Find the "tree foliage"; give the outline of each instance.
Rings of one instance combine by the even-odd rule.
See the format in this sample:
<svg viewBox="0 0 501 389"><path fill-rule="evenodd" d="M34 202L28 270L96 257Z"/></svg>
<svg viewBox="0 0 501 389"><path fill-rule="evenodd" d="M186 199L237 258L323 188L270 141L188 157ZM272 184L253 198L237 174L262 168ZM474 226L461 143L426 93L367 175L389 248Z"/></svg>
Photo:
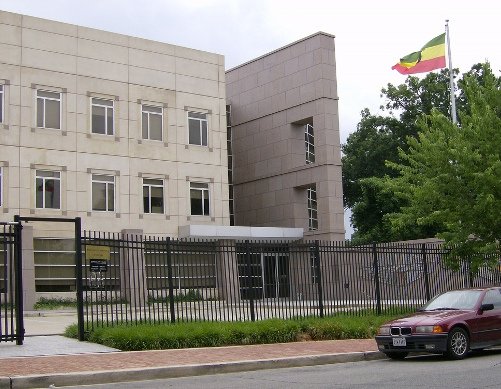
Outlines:
<svg viewBox="0 0 501 389"><path fill-rule="evenodd" d="M400 161L386 163L397 175L376 180L386 195L395 196L402 207L397 211L383 217L397 235L401 231L407 231L414 226L435 226L439 237L444 239L447 245L453 249L451 259L469 257L476 268L484 262L485 255L494 253L501 237L501 97L500 80L494 76L489 67L485 66L480 77L470 73L464 77L462 95L466 108L459 112L461 125L454 125L449 118L437 109L432 109L430 114L422 117L416 122L421 130L416 137L409 137L406 150L399 148Z"/></svg>
<svg viewBox="0 0 501 389"><path fill-rule="evenodd" d="M407 137L416 137L419 131L418 120L424 115L428 115L435 110L450 118L449 71L445 69L437 73L429 73L423 78L409 76L403 84L397 86L389 84L382 90L381 97L385 100L381 107L382 114L372 114L368 109L364 109L356 131L349 136L347 143L342 146L343 156L343 186L345 207L352 208L352 223L355 229L353 240L358 242L383 241L429 237L436 234L438 226L433 223L428 225L421 225L395 231L384 215L396 212L405 204L402 199L383 191L379 181L374 179L386 176L395 177L397 173L386 165L386 161L397 163L401 161L398 150L408 150ZM457 108L462 111L468 111L467 101L463 91L464 77L472 77L483 82L484 76L484 67L478 63L458 81L458 91Z"/></svg>

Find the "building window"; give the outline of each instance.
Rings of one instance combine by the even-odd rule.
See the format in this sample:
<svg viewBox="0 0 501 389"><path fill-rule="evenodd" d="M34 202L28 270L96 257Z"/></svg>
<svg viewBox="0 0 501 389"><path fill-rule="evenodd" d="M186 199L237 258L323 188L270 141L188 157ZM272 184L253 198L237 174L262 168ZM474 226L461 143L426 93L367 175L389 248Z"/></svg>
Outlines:
<svg viewBox="0 0 501 389"><path fill-rule="evenodd" d="M92 133L110 135L114 135L114 102L113 100L98 98L91 98L91 106L92 118L91 129Z"/></svg>
<svg viewBox="0 0 501 389"><path fill-rule="evenodd" d="M148 179L144 178L143 181L143 203L144 207L143 209L145 214L149 213L153 213L164 214L164 194L163 180L159 179Z"/></svg>
<svg viewBox="0 0 501 389"><path fill-rule="evenodd" d="M36 208L51 209L60 209L61 187L61 181L60 172L37 170L36 173Z"/></svg>
<svg viewBox="0 0 501 389"><path fill-rule="evenodd" d="M163 108L159 107L152 106L146 105L142 105L142 138L152 140L162 141L163 135Z"/></svg>
<svg viewBox="0 0 501 389"><path fill-rule="evenodd" d="M308 227L310 231L317 230L318 228L317 202L316 185L308 188L307 191L308 213Z"/></svg>
<svg viewBox="0 0 501 389"><path fill-rule="evenodd" d="M53 92L41 90L37 90L37 127L41 128L60 129L61 127L61 93L57 92Z"/></svg>
<svg viewBox="0 0 501 389"><path fill-rule="evenodd" d="M189 136L189 144L195 145L208 146L208 134L207 113L188 112Z"/></svg>
<svg viewBox="0 0 501 389"><path fill-rule="evenodd" d="M202 183L190 182L190 197L191 211L191 215L210 215L209 198L209 185L206 183Z"/></svg>
<svg viewBox="0 0 501 389"><path fill-rule="evenodd" d="M107 175L92 174L92 210L97 211L115 211L115 177Z"/></svg>
<svg viewBox="0 0 501 389"><path fill-rule="evenodd" d="M3 195L2 197L3 191L3 168L4 167L0 166L0 206L4 205L3 204Z"/></svg>
<svg viewBox="0 0 501 389"><path fill-rule="evenodd" d="M313 126L309 124L305 124L305 141L306 163L308 164L315 163L315 154L314 137L314 133Z"/></svg>
<svg viewBox="0 0 501 389"><path fill-rule="evenodd" d="M0 123L3 123L4 119L4 86L2 85L0 85Z"/></svg>

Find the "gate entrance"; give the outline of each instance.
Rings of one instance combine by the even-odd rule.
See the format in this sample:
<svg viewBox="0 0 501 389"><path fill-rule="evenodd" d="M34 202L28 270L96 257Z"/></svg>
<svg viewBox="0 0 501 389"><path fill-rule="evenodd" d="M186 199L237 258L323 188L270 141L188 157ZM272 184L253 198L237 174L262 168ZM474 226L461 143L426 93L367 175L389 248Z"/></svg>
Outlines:
<svg viewBox="0 0 501 389"><path fill-rule="evenodd" d="M288 255L277 253L271 254L262 254L262 263L263 275L265 298L273 298L277 297L281 298L285 297L289 297L289 259Z"/></svg>
<svg viewBox="0 0 501 389"><path fill-rule="evenodd" d="M290 257L287 246L278 244L274 245L251 244L248 248L249 252L247 256L245 252L248 249L242 245L237 247L240 284L240 290L242 299L257 299L286 298L290 297Z"/></svg>
<svg viewBox="0 0 501 389"><path fill-rule="evenodd" d="M18 221L17 223L0 223L0 341L15 341L19 345L23 345L24 336L23 307L22 266L21 243L21 225Z"/></svg>
<svg viewBox="0 0 501 389"><path fill-rule="evenodd" d="M39 222L62 223L72 223L74 227L75 253L75 265L76 290L78 325L78 334L79 340L84 340L84 321L82 280L82 260L81 227L81 218L61 218L39 217L27 217L16 215L14 218L14 223L7 223L7 225L13 225L17 232L15 233L14 268L17 267L16 271L5 272L7 278L11 284L14 279L14 288L17 292L17 298L9 301L15 301L15 316L17 320L16 331L20 333L16 338L17 344L22 344L24 337L23 304L22 269L22 244L21 231L23 222ZM0 241L2 236L0 231ZM1 271L8 268L4 267Z"/></svg>

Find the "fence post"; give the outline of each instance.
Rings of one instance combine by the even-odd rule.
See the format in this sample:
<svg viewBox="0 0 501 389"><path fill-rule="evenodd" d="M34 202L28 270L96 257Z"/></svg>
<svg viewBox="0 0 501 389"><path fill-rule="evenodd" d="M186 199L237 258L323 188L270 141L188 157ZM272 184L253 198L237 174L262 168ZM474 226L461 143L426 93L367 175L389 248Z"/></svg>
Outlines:
<svg viewBox="0 0 501 389"><path fill-rule="evenodd" d="M426 300L430 300L431 296L430 292L429 277L427 264L426 251L426 245L424 242L422 245L422 255L423 267L425 286Z"/></svg>
<svg viewBox="0 0 501 389"><path fill-rule="evenodd" d="M381 313L381 293L380 289L379 270L377 253L377 249L376 242L373 242L372 252L373 256L374 278L375 278L376 298L376 311L379 316Z"/></svg>
<svg viewBox="0 0 501 389"><path fill-rule="evenodd" d="M314 271L317 271L317 281L318 295L319 313L321 318L325 317L324 316L323 292L322 277L320 263L319 242L317 239L315 242L315 249L314 253L315 257L315 267Z"/></svg>
<svg viewBox="0 0 501 389"><path fill-rule="evenodd" d="M77 307L78 329L78 337L79 341L84 341L84 311L83 288L83 272L82 247L81 224L81 218L76 216L74 223L75 252L76 268L76 277Z"/></svg>
<svg viewBox="0 0 501 389"><path fill-rule="evenodd" d="M175 312L174 297L173 282L172 265L171 250L170 237L166 237L166 243L168 274L168 286L169 298L170 318L170 322L175 324L176 319Z"/></svg>
<svg viewBox="0 0 501 389"><path fill-rule="evenodd" d="M18 214L14 218L15 223L14 230L15 236L14 241L18 244L15 247L15 263L14 267L15 275L15 298L16 320L16 344L21 345L23 344L25 332L24 323L23 284L22 245L22 225Z"/></svg>
<svg viewBox="0 0 501 389"><path fill-rule="evenodd" d="M253 279L252 274L252 268L250 258L250 247L249 240L245 240L246 248L246 252L247 274L247 279L249 284L248 288L249 292L250 311L251 317L251 321L255 321L256 320L255 316L254 295L254 288L252 284Z"/></svg>

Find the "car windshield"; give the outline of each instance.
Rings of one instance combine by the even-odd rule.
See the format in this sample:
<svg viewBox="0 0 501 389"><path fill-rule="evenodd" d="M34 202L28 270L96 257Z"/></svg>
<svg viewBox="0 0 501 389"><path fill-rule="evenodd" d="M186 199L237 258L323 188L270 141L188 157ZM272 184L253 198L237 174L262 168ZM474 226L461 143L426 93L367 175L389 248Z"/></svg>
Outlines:
<svg viewBox="0 0 501 389"><path fill-rule="evenodd" d="M461 290L459 291L453 291L447 292L437 296L428 302L422 309L424 311L440 310L457 309L473 309L479 298L482 292L478 290Z"/></svg>

